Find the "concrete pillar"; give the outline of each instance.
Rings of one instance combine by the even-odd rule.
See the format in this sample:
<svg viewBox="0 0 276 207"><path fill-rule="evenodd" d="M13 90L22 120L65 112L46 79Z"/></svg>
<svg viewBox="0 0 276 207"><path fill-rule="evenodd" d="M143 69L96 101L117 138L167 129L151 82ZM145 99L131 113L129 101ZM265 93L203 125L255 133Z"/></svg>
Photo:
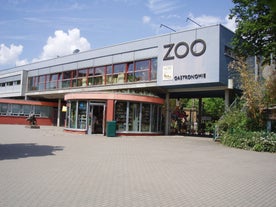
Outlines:
<svg viewBox="0 0 276 207"><path fill-rule="evenodd" d="M169 103L169 94L167 91L166 95L166 99L165 101L166 109L165 124L165 135L169 135L170 131L169 133L170 125L170 118Z"/></svg>
<svg viewBox="0 0 276 207"><path fill-rule="evenodd" d="M201 132L202 130L202 110L203 112L202 105L202 98L199 98L198 107L199 112L198 115L198 131Z"/></svg>
<svg viewBox="0 0 276 207"><path fill-rule="evenodd" d="M61 99L58 99L58 105L57 118L57 127L60 127L60 122L61 108Z"/></svg>
<svg viewBox="0 0 276 207"><path fill-rule="evenodd" d="M230 102L230 91L231 90L227 89L225 91L225 95L224 93L225 97L224 101L225 99L225 110L227 110L229 106Z"/></svg>

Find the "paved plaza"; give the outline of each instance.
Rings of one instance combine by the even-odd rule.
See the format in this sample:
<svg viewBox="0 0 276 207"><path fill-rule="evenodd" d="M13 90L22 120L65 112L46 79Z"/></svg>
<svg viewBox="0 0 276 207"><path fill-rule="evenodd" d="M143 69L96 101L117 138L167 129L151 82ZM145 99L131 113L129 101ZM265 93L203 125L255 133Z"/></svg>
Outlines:
<svg viewBox="0 0 276 207"><path fill-rule="evenodd" d="M228 207L276 207L276 154L247 151L225 147L209 138L176 136L122 137L107 137L100 135L79 135L64 133L61 128L43 126L39 129L31 129L16 125L0 125L0 207L7 207L158 207Z"/></svg>

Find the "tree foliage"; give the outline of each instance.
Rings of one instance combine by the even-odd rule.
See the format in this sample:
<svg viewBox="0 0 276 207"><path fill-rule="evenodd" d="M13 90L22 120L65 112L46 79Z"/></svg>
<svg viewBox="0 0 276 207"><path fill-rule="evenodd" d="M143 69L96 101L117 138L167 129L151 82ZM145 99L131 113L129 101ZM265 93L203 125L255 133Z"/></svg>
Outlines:
<svg viewBox="0 0 276 207"><path fill-rule="evenodd" d="M274 70L271 75L267 78L265 83L265 87L267 91L266 92L266 99L267 103L272 105L275 104L276 104L276 70Z"/></svg>
<svg viewBox="0 0 276 207"><path fill-rule="evenodd" d="M234 6L230 11L230 19L234 18L236 23L237 23L237 27L233 41L234 50L237 54L245 57L249 56L258 55L265 57L266 60L269 60L272 53L275 57L276 51L276 24L275 5L275 1L271 0L233 0Z"/></svg>
<svg viewBox="0 0 276 207"><path fill-rule="evenodd" d="M239 74L240 76L241 86L240 86L243 92L242 99L245 103L245 106L247 110L247 114L251 121L252 121L251 126L251 128L257 129L261 129L262 128L264 123L263 116L263 112L267 104L266 101L266 94L268 94L266 87L265 88L266 85L255 79L255 75L252 70L248 70L248 68L244 60L240 59L241 60L232 61L229 66L231 69L236 70Z"/></svg>

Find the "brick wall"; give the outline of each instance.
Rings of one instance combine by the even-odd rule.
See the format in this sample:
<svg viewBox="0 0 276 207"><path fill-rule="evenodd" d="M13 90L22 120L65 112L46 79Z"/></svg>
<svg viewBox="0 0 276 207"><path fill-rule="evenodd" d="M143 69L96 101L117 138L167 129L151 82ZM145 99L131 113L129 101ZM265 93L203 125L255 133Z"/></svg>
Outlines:
<svg viewBox="0 0 276 207"><path fill-rule="evenodd" d="M13 116L0 116L0 124L15 124L24 125L28 125L29 123L30 122L26 121L27 117ZM53 125L53 123L51 119L52 118L48 118L36 117L37 121L37 123L38 125L51 126Z"/></svg>

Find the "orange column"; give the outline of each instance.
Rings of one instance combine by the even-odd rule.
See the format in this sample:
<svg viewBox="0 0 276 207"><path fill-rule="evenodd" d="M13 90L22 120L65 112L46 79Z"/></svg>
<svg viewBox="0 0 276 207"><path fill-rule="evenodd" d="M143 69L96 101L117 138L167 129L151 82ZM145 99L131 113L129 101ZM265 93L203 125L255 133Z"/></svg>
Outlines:
<svg viewBox="0 0 276 207"><path fill-rule="evenodd" d="M114 100L107 100L107 110L106 121L113 121L115 117L114 116Z"/></svg>

